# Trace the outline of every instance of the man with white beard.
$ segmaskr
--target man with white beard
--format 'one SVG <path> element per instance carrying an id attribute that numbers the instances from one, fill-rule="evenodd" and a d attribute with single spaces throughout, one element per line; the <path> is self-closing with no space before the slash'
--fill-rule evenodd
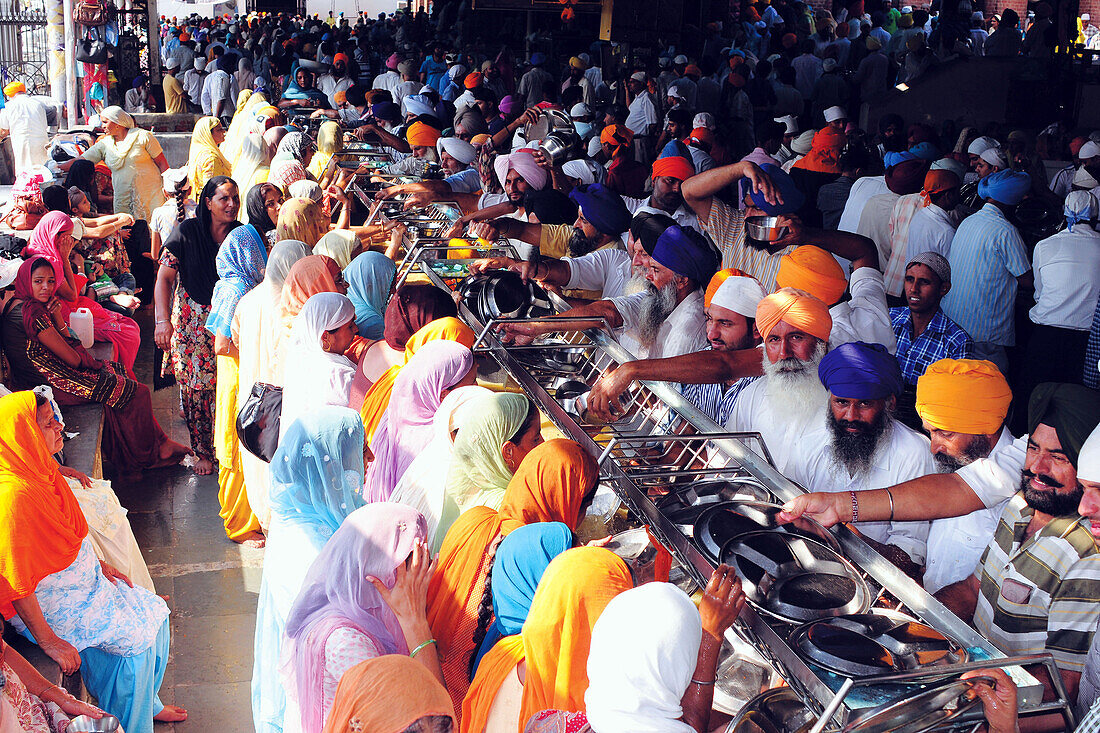
<path id="1" fill-rule="evenodd" d="M 883 345 L 849 341 L 832 349 L 820 362 L 817 375 L 829 395 L 821 432 L 792 446 L 787 475 L 810 490 L 846 494 L 867 488 L 889 486 L 933 473 L 936 469 L 926 438 L 894 419 L 896 400 L 904 385 L 899 364 Z M 899 568 L 917 579 L 924 561 L 929 522 L 860 522 L 856 527 L 874 548 Z"/>
<path id="2" fill-rule="evenodd" d="M 666 228 L 657 238 L 649 259 L 644 290 L 612 298 L 600 300 L 565 311 L 558 317 L 604 319 L 611 328 L 621 331 L 618 340 L 631 353 L 644 359 L 685 354 L 702 349 L 708 343 L 705 330 L 702 287 L 710 280 L 717 268 L 717 257 L 704 238 L 694 229 L 673 225 Z M 501 324 L 505 337 L 525 341 L 544 333 L 600 327 L 600 320 L 556 324 L 552 318 L 538 323 Z"/>
<path id="3" fill-rule="evenodd" d="M 819 434 L 824 420 L 824 408 L 827 395 L 818 377 L 817 369 L 828 348 L 828 339 L 832 324 L 828 306 L 821 300 L 803 291 L 785 288 L 761 300 L 756 312 L 756 326 L 764 344 L 763 363 L 764 376 L 745 388 L 737 398 L 725 427 L 734 432 L 759 432 L 778 470 L 785 473 L 797 452 L 797 447 L 807 436 Z"/>

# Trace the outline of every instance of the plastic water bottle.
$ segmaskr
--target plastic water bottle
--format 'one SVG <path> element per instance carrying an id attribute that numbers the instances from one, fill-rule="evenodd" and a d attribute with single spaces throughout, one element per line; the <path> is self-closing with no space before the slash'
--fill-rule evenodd
<path id="1" fill-rule="evenodd" d="M 71 313 L 69 319 L 70 328 L 85 349 L 89 348 L 94 344 L 93 327 L 93 319 L 91 311 L 86 308 L 79 308 Z"/>

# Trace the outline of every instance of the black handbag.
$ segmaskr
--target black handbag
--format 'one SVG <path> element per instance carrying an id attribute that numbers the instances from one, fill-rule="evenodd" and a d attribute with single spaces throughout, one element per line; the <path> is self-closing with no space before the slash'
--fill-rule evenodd
<path id="1" fill-rule="evenodd" d="M 97 32 L 94 36 L 90 35 L 78 42 L 75 51 L 75 57 L 78 62 L 97 64 L 107 63 L 108 59 L 108 47 Z"/>
<path id="2" fill-rule="evenodd" d="M 236 421 L 236 430 L 241 446 L 263 461 L 270 463 L 278 446 L 282 403 L 282 388 L 264 383 L 255 383 L 239 411 Z"/>

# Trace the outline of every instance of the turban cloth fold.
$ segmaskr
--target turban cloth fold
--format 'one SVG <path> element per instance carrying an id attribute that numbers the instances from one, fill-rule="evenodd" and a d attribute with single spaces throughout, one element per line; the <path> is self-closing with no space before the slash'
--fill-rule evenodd
<path id="1" fill-rule="evenodd" d="M 501 185 L 503 186 L 509 170 L 515 169 L 529 186 L 538 190 L 544 189 L 550 177 L 546 170 L 537 164 L 532 154 L 528 151 L 518 151 L 507 155 L 500 155 L 493 161 L 494 169 Z"/>
<path id="2" fill-rule="evenodd" d="M 599 183 L 576 186 L 570 193 L 570 199 L 579 206 L 585 219 L 602 234 L 618 237 L 630 227 L 631 215 L 620 195 Z"/>
<path id="3" fill-rule="evenodd" d="M 960 186 L 961 180 L 953 171 L 944 169 L 937 169 L 928 171 L 924 178 L 923 187 L 924 194 L 928 195 L 941 193 Z"/>
<path id="4" fill-rule="evenodd" d="M 23 82 L 14 81 L 3 87 L 3 91 L 6 97 L 11 97 L 18 93 L 26 92 L 26 88 Z"/>
<path id="5" fill-rule="evenodd" d="M 765 340 L 779 322 L 784 321 L 794 328 L 811 335 L 822 341 L 827 341 L 832 327 L 832 321 L 827 305 L 819 299 L 808 293 L 791 288 L 784 288 L 761 300 L 756 312 L 756 326 Z"/>
<path id="6" fill-rule="evenodd" d="M 716 272 L 709 282 L 705 290 L 704 297 L 704 307 L 709 307 L 712 298 L 714 294 L 723 282 L 730 277 L 739 277 L 747 274 L 736 268 L 724 268 Z M 751 317 L 755 317 L 755 309 L 753 313 Z"/>
<path id="7" fill-rule="evenodd" d="M 470 143 L 455 137 L 445 137 L 437 139 L 437 149 L 440 154 L 444 152 L 456 160 L 464 164 L 470 164 L 476 158 L 476 149 Z"/>
<path id="8" fill-rule="evenodd" d="M 756 310 L 760 302 L 767 294 L 762 285 L 754 278 L 742 275 L 737 275 L 724 278 L 708 301 L 705 297 L 706 306 L 718 306 L 732 311 L 750 319 L 755 318 Z"/>
<path id="9" fill-rule="evenodd" d="M 818 131 L 814 134 L 810 152 L 794 164 L 795 167 L 815 172 L 831 173 L 839 175 L 840 169 L 838 159 L 846 141 L 846 135 L 842 132 L 838 132 L 829 126 Z"/>
<path id="10" fill-rule="evenodd" d="M 914 158 L 900 163 L 888 169 L 885 175 L 885 180 L 889 190 L 898 195 L 904 195 L 916 193 L 921 190 L 925 176 L 931 164 L 927 161 Z"/>
<path id="11" fill-rule="evenodd" d="M 1098 214 L 1098 203 L 1096 197 L 1089 191 L 1077 190 L 1069 193 L 1066 197 L 1064 205 L 1064 214 L 1066 218 L 1069 230 L 1072 232 L 1074 224 L 1084 221 L 1086 222 L 1096 218 Z"/>
<path id="12" fill-rule="evenodd" d="M 829 351 L 819 364 L 818 375 L 823 385 L 833 396 L 844 399 L 871 400 L 884 399 L 900 393 L 905 387 L 897 358 L 890 354 L 881 343 L 849 342 Z"/>
<path id="13" fill-rule="evenodd" d="M 1042 383 L 1032 391 L 1028 408 L 1028 429 L 1031 434 L 1040 423 L 1050 426 L 1056 430 L 1062 449 L 1076 469 L 1080 452 L 1086 440 L 1100 422 L 1100 391 L 1074 384 L 1060 383 Z"/>
<path id="14" fill-rule="evenodd" d="M 436 143 L 440 136 L 440 131 L 422 122 L 417 121 L 410 125 L 406 133 L 406 137 L 409 144 L 414 146 L 433 147 Z"/>
<path id="15" fill-rule="evenodd" d="M 600 135 L 600 142 L 614 146 L 631 145 L 633 140 L 633 133 L 623 125 L 613 124 L 603 128 Z"/>
<path id="16" fill-rule="evenodd" d="M 936 429 L 967 434 L 991 434 L 1001 429 L 1013 396 L 1005 378 L 992 362 L 972 359 L 942 359 L 929 366 L 917 382 L 915 408 L 920 417 Z"/>
<path id="17" fill-rule="evenodd" d="M 777 286 L 781 288 L 788 287 L 808 292 L 831 306 L 838 302 L 848 286 L 843 270 L 832 255 L 821 248 L 811 245 L 802 245 L 790 253 L 781 257 L 776 279 Z"/>

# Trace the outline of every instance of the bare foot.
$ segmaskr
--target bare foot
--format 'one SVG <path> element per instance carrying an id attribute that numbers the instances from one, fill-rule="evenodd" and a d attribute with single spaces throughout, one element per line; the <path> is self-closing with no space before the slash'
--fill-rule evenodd
<path id="1" fill-rule="evenodd" d="M 264 548 L 266 543 L 266 538 L 261 532 L 255 532 L 250 534 L 244 539 L 237 542 L 244 546 L 257 549 Z"/>
<path id="2" fill-rule="evenodd" d="M 174 458 L 180 459 L 192 452 L 190 448 L 172 440 L 168 439 L 163 442 L 159 449 L 159 458 L 163 461 L 167 461 Z"/>
<path id="3" fill-rule="evenodd" d="M 214 471 L 214 465 L 212 461 L 206 458 L 198 457 L 192 468 L 193 473 L 197 475 L 211 475 Z"/>
<path id="4" fill-rule="evenodd" d="M 186 720 L 188 715 L 185 709 L 181 707 L 172 705 L 165 705 L 160 713 L 154 716 L 154 721 L 165 722 L 178 722 Z"/>

